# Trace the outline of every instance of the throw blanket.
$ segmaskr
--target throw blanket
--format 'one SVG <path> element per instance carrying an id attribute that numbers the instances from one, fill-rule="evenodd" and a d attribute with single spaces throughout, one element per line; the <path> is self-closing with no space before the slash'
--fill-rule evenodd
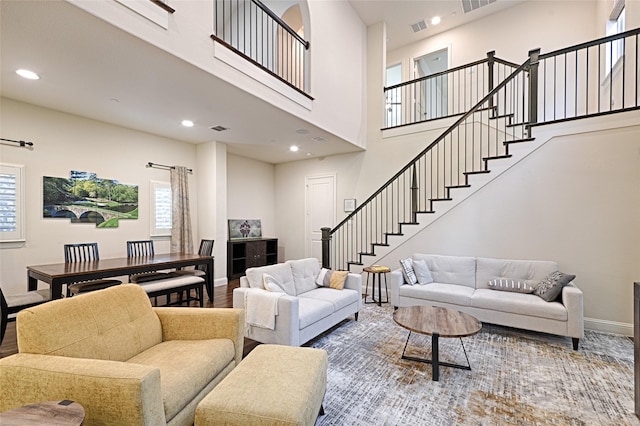
<path id="1" fill-rule="evenodd" d="M 248 326 L 253 326 L 275 330 L 275 318 L 278 313 L 277 310 L 278 299 L 286 293 L 277 293 L 255 288 L 247 290 L 245 294 L 245 303 L 246 321 Z"/>

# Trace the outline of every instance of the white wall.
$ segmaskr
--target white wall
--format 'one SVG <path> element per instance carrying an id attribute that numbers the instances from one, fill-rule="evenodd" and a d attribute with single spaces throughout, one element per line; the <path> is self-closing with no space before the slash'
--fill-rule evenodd
<path id="1" fill-rule="evenodd" d="M 275 169 L 274 165 L 230 154 L 227 157 L 228 206 L 227 213 L 229 219 L 261 219 L 263 237 L 277 237 L 275 213 Z"/>
<path id="2" fill-rule="evenodd" d="M 168 139 L 8 99 L 0 98 L 0 127 L 4 138 L 32 141 L 35 145 L 32 150 L 0 145 L 0 162 L 26 165 L 26 244 L 0 244 L 0 284 L 7 293 L 25 291 L 27 287 L 26 266 L 63 262 L 63 244 L 78 242 L 98 242 L 101 258 L 126 256 L 126 240 L 148 239 L 150 234 L 149 187 L 150 180 L 169 182 L 169 171 L 145 167 L 147 162 L 185 166 L 195 170 L 190 179 L 191 209 L 195 248 L 198 242 L 197 203 L 196 191 L 198 176 L 195 145 Z M 138 185 L 139 197 L 139 218 L 135 220 L 119 220 L 119 228 L 99 229 L 92 224 L 72 224 L 66 219 L 42 219 L 42 192 L 43 176 L 69 177 L 71 170 L 94 172 L 100 177 L 117 180 L 124 184 Z M 156 252 L 168 252 L 170 248 L 168 239 L 157 239 Z"/>
<path id="3" fill-rule="evenodd" d="M 602 36 L 595 26 L 598 0 L 587 0 L 583 1 L 530 1 L 522 3 L 490 16 L 387 53 L 387 64 L 403 63 L 403 78 L 409 81 L 412 59 L 445 48 L 450 48 L 450 59 L 452 68 L 485 58 L 487 52 L 495 50 L 497 57 L 520 64 L 526 59 L 529 50 L 540 48 L 543 53 L 566 47 Z"/>

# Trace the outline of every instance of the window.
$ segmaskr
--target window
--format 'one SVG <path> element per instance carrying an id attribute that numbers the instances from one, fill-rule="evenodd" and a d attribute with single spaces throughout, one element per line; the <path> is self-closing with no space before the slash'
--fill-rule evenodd
<path id="1" fill-rule="evenodd" d="M 616 0 L 608 22 L 606 28 L 606 35 L 609 36 L 621 33 L 625 31 L 625 0 Z M 623 38 L 606 44 L 606 72 L 609 73 L 624 54 L 624 45 Z"/>
<path id="2" fill-rule="evenodd" d="M 151 228 L 150 231 L 150 236 L 170 236 L 172 227 L 172 196 L 170 183 L 165 182 L 151 181 L 151 192 L 150 197 L 151 203 L 150 214 L 151 212 L 150 223 Z"/>
<path id="3" fill-rule="evenodd" d="M 5 164 L 0 164 L 0 242 L 8 242 L 25 241 L 24 198 L 24 166 Z"/>

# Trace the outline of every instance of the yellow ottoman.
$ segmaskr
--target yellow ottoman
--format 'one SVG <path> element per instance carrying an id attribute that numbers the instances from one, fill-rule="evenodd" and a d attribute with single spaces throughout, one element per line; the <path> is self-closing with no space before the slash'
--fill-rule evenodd
<path id="1" fill-rule="evenodd" d="M 227 425 L 240 425 L 244 426 L 257 425 L 314 425 L 318 414 L 323 414 L 322 401 L 326 390 L 327 380 L 327 352 L 320 349 L 263 344 L 258 346 L 197 405 L 194 426 Z"/>

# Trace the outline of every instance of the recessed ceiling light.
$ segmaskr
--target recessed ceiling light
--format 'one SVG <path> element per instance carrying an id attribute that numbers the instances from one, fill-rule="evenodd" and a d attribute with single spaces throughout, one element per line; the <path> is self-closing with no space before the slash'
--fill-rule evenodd
<path id="1" fill-rule="evenodd" d="M 441 18 L 438 16 L 436 16 L 431 19 L 431 24 L 433 25 L 437 25 L 441 22 Z"/>
<path id="2" fill-rule="evenodd" d="M 292 152 L 297 152 L 299 149 L 299 147 L 295 145 L 291 145 L 293 146 L 290 146 L 289 150 Z"/>
<path id="3" fill-rule="evenodd" d="M 194 122 L 190 120 L 184 120 L 180 123 L 185 127 L 192 127 L 194 126 Z"/>
<path id="4" fill-rule="evenodd" d="M 24 78 L 32 80 L 36 80 L 40 79 L 40 76 L 34 72 L 26 69 L 19 69 L 15 72 L 19 75 Z"/>
<path id="5" fill-rule="evenodd" d="M 298 129 L 297 128 L 296 133 L 301 134 L 307 134 L 310 132 L 306 129 Z"/>

